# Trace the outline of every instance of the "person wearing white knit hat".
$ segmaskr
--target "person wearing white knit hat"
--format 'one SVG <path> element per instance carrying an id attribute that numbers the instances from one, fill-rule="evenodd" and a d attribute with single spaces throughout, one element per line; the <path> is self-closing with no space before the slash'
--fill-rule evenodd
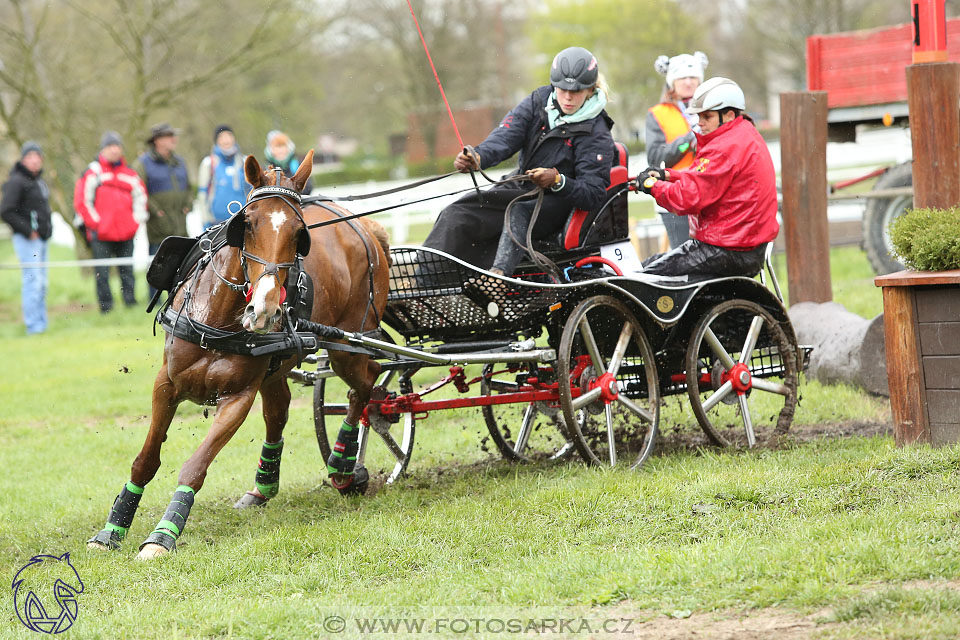
<path id="1" fill-rule="evenodd" d="M 669 58 L 665 55 L 658 56 L 654 64 L 655 69 L 665 77 L 665 88 L 660 102 L 649 110 L 646 122 L 646 141 L 648 165 L 678 171 L 692 166 L 696 145 L 695 132 L 698 128 L 698 117 L 688 111 L 689 102 L 703 80 L 708 61 L 706 54 L 698 51 L 692 54 L 680 54 Z M 688 221 L 656 205 L 666 230 L 670 248 L 675 248 L 687 240 L 689 236 Z"/>

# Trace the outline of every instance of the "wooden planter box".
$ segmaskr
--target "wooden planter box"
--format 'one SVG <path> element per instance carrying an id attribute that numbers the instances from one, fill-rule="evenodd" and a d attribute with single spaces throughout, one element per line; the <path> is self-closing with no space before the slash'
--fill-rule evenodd
<path id="1" fill-rule="evenodd" d="M 960 441 L 960 270 L 937 272 L 904 271 L 877 277 L 874 284 L 883 288 L 884 321 L 887 369 L 896 442 L 898 446 L 913 443 L 930 443 L 937 446 Z"/>

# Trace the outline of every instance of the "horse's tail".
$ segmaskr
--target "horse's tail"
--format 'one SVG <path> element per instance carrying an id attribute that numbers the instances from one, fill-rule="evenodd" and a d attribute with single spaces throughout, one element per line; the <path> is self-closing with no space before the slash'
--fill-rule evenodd
<path id="1" fill-rule="evenodd" d="M 387 259 L 388 266 L 392 266 L 392 260 L 389 243 L 389 237 L 385 228 L 378 222 L 372 219 L 366 218 L 364 220 L 367 224 L 371 232 L 375 237 L 381 246 Z"/>

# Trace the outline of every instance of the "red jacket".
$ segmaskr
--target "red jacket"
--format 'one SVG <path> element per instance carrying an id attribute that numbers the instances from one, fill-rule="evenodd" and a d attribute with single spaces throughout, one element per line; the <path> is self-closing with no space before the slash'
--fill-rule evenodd
<path id="1" fill-rule="evenodd" d="M 97 160 L 91 163 L 76 184 L 74 194 L 74 208 L 81 215 L 88 230 L 96 232 L 99 240 L 106 241 L 125 241 L 134 237 L 140 223 L 147 221 L 146 200 L 146 191 L 137 173 L 121 159 L 117 165 L 112 165 L 99 156 Z"/>
<path id="2" fill-rule="evenodd" d="M 730 249 L 750 249 L 774 240 L 779 230 L 775 170 L 766 144 L 753 124 L 741 116 L 706 135 L 697 134 L 698 146 L 693 166 L 689 169 L 670 173 L 670 182 L 658 181 L 652 188 L 652 195 L 661 206 L 680 215 L 689 215 L 691 237 L 709 244 Z"/>

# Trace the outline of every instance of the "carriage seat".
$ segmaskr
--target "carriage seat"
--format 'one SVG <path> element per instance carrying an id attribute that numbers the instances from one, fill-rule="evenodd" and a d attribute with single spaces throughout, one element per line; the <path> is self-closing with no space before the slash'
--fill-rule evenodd
<path id="1" fill-rule="evenodd" d="M 570 214 L 562 230 L 556 237 L 535 243 L 535 248 L 548 254 L 564 253 L 587 247 L 594 247 L 627 239 L 629 232 L 627 192 L 623 191 L 608 197 L 601 206 L 592 211 L 574 209 Z M 614 190 L 628 180 L 628 155 L 626 145 L 617 141 L 615 162 L 611 169 L 611 178 L 608 193 Z"/>

